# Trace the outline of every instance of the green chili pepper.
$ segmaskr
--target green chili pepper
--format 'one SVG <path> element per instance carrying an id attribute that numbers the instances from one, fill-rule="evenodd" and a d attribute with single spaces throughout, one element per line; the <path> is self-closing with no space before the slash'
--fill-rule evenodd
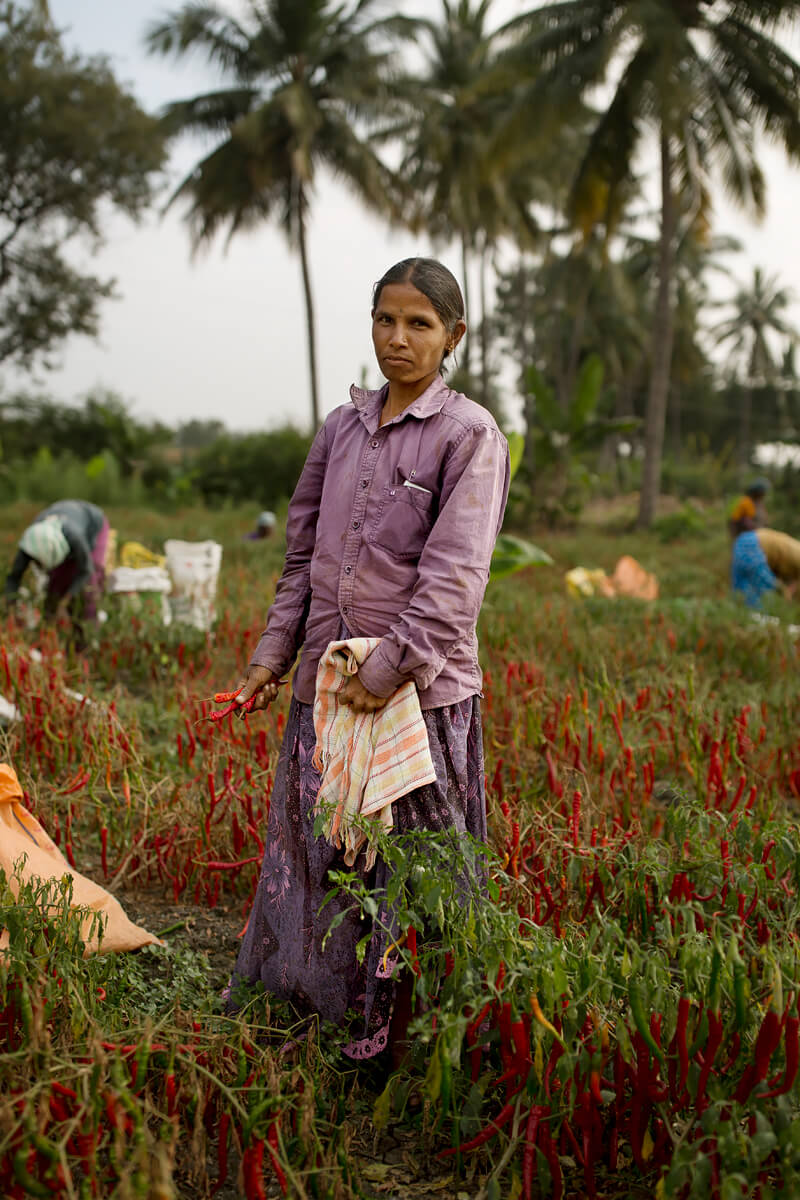
<path id="1" fill-rule="evenodd" d="M 733 977 L 735 1016 L 734 1030 L 739 1031 L 746 1025 L 748 1013 L 747 1004 L 750 990 L 745 966 L 741 959 L 737 956 L 733 964 Z"/>
<path id="2" fill-rule="evenodd" d="M 722 957 L 719 947 L 715 945 L 710 972 L 707 999 L 707 1008 L 715 1013 L 719 1012 L 720 1006 L 721 977 Z"/>
<path id="3" fill-rule="evenodd" d="M 661 1063 L 665 1065 L 665 1058 L 663 1050 L 658 1044 L 651 1031 L 649 1021 L 645 1012 L 644 1001 L 639 980 L 632 975 L 629 981 L 628 999 L 636 1028 L 650 1051 Z"/>

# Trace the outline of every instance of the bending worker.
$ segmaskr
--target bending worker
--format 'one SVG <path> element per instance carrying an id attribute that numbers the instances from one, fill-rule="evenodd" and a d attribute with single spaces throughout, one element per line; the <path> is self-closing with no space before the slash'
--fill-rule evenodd
<path id="1" fill-rule="evenodd" d="M 59 500 L 42 511 L 24 531 L 19 541 L 18 550 L 5 583 L 5 601 L 13 600 L 19 589 L 23 575 L 32 561 L 48 574 L 44 614 L 53 617 L 61 607 L 69 608 L 73 619 L 77 619 L 76 600 L 80 595 L 83 600 L 83 617 L 96 619 L 98 600 L 105 582 L 105 562 L 109 533 L 109 522 L 102 510 L 90 502 L 74 499 Z"/>

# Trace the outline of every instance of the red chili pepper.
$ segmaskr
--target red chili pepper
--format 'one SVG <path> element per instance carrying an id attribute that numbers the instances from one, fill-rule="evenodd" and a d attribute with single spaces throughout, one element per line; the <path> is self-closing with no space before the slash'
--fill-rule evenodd
<path id="1" fill-rule="evenodd" d="M 549 1116 L 550 1110 L 548 1106 L 535 1105 L 531 1107 L 527 1120 L 522 1169 L 523 1193 L 523 1200 L 532 1200 L 532 1191 L 533 1179 L 536 1172 L 536 1142 L 539 1122 L 541 1117 Z"/>
<path id="2" fill-rule="evenodd" d="M 514 1047 L 516 1064 L 521 1075 L 527 1075 L 527 1067 L 530 1062 L 530 1045 L 528 1033 L 523 1020 L 519 1019 L 511 1023 L 510 1030 Z"/>
<path id="3" fill-rule="evenodd" d="M 455 1154 L 469 1152 L 488 1142 L 511 1118 L 515 1110 L 516 1102 L 512 1099 L 503 1107 L 494 1121 L 490 1121 L 474 1138 L 458 1147 L 454 1147 L 438 1152 L 437 1158 L 445 1158 Z"/>
<path id="4" fill-rule="evenodd" d="M 758 1099 L 769 1098 L 788 1093 L 796 1080 L 800 1063 L 800 1019 L 794 1015 L 786 1018 L 786 1048 L 785 1069 L 783 1080 L 769 1091 L 756 1094 Z"/>
<path id="5" fill-rule="evenodd" d="M 219 871 L 237 870 L 247 865 L 261 861 L 262 856 L 258 855 L 241 860 L 232 862 L 220 861 L 212 861 L 202 864 L 204 870 Z"/>
<path id="6" fill-rule="evenodd" d="M 686 1088 L 688 1077 L 689 1060 L 687 1038 L 688 1020 L 691 1003 L 688 997 L 682 996 L 679 1001 L 675 1036 L 679 1063 L 678 1092 L 682 1096 Z"/>
<path id="7" fill-rule="evenodd" d="M 279 1147 L 278 1124 L 277 1117 L 271 1124 L 268 1130 L 267 1137 L 267 1141 L 274 1172 L 283 1196 L 287 1196 L 287 1181 L 286 1176 L 281 1166 L 278 1155 Z"/>
<path id="8" fill-rule="evenodd" d="M 169 1117 L 174 1116 L 177 1110 L 176 1082 L 174 1074 L 170 1073 L 166 1077 L 165 1085 L 166 1089 L 167 1107 L 167 1113 Z"/>
<path id="9" fill-rule="evenodd" d="M 421 970 L 418 959 L 417 950 L 417 933 L 415 927 L 409 926 L 407 933 L 407 942 L 411 957 L 412 970 L 417 977 L 421 977 Z"/>
<path id="10" fill-rule="evenodd" d="M 249 713 L 252 709 L 255 702 L 255 695 L 240 705 L 235 699 L 223 709 L 213 710 L 205 717 L 200 719 L 217 723 L 233 713 L 240 711 L 244 713 Z"/>
<path id="11" fill-rule="evenodd" d="M 783 1024 L 780 1016 L 771 1008 L 764 1016 L 758 1035 L 754 1052 L 755 1062 L 748 1067 L 741 1079 L 734 1096 L 735 1102 L 742 1103 L 747 1099 L 754 1086 L 766 1078 L 771 1058 L 780 1041 Z"/>
<path id="12" fill-rule="evenodd" d="M 561 1200 L 563 1193 L 563 1177 L 556 1147 L 552 1139 L 549 1125 L 545 1123 L 542 1127 L 540 1138 L 541 1149 L 550 1170 L 552 1186 L 552 1200 Z"/>
<path id="13" fill-rule="evenodd" d="M 85 769 L 80 772 L 73 782 L 60 793 L 62 795 L 70 795 L 82 789 L 91 777 L 89 769 Z"/>
<path id="14" fill-rule="evenodd" d="M 245 1151 L 243 1158 L 243 1169 L 246 1200 L 267 1200 L 264 1183 L 263 1166 L 264 1143 L 262 1139 L 257 1139 Z"/>
<path id="15" fill-rule="evenodd" d="M 498 1021 L 500 1036 L 500 1053 L 504 1072 L 509 1072 L 514 1056 L 512 1052 L 513 1039 L 511 1028 L 511 1007 L 510 1002 L 505 1002 L 499 1007 Z"/>
<path id="16" fill-rule="evenodd" d="M 697 1084 L 696 1101 L 699 1111 L 705 1107 L 705 1093 L 708 1080 L 716 1053 L 722 1041 L 723 1035 L 723 1023 L 718 1013 L 708 1010 L 707 1014 L 709 1034 L 704 1049 L 704 1058 Z"/>

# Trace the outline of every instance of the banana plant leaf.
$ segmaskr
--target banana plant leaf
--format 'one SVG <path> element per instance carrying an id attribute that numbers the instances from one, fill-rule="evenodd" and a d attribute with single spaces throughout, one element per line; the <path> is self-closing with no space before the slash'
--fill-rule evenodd
<path id="1" fill-rule="evenodd" d="M 553 560 L 545 551 L 532 543 L 510 534 L 501 533 L 497 540 L 490 567 L 490 582 L 507 577 L 527 567 L 551 564 Z"/>
<path id="2" fill-rule="evenodd" d="M 520 432 L 512 432 L 507 435 L 507 439 L 509 447 L 510 469 L 510 479 L 513 480 L 522 460 L 525 444 L 525 438 Z"/>

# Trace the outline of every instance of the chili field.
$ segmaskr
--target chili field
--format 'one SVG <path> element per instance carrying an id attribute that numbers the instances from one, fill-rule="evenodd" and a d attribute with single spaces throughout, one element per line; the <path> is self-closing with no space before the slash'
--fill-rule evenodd
<path id="1" fill-rule="evenodd" d="M 158 613 L 116 597 L 81 657 L 65 649 L 62 632 L 3 624 L 0 691 L 21 716 L 0 732 L 0 756 L 16 767 L 29 806 L 77 869 L 104 884 L 165 944 L 131 954 L 84 957 L 67 881 L 23 886 L 15 903 L 3 882 L 2 918 L 11 942 L 0 962 L 0 1195 L 11 1197 L 248 1197 L 350 1198 L 766 1197 L 800 1195 L 800 841 L 800 695 L 789 605 L 761 624 L 728 598 L 722 513 L 710 515 L 708 536 L 671 544 L 602 527 L 537 538 L 556 563 L 490 584 L 479 628 L 485 677 L 483 714 L 491 856 L 435 833 L 383 846 L 393 865 L 390 900 L 401 932 L 393 953 L 415 980 L 417 1008 L 408 1063 L 394 1074 L 379 1061 L 355 1065 L 340 1052 L 348 1035 L 256 993 L 237 1017 L 226 1017 L 221 999 L 258 877 L 270 793 L 289 696 L 255 720 L 207 722 L 215 692 L 233 688 L 262 627 L 281 562 L 282 542 L 242 542 L 252 512 L 159 514 L 122 510 L 109 512 L 118 535 L 158 547 L 164 537 L 215 538 L 225 546 L 213 634 L 160 624 Z M 567 596 L 562 575 L 574 565 L 611 567 L 624 550 L 660 577 L 661 599 L 651 604 Z M 3 513 L 2 544 L 6 559 L 33 508 L 19 504 Z M 376 903 L 354 878 L 336 877 L 369 921 Z"/>

